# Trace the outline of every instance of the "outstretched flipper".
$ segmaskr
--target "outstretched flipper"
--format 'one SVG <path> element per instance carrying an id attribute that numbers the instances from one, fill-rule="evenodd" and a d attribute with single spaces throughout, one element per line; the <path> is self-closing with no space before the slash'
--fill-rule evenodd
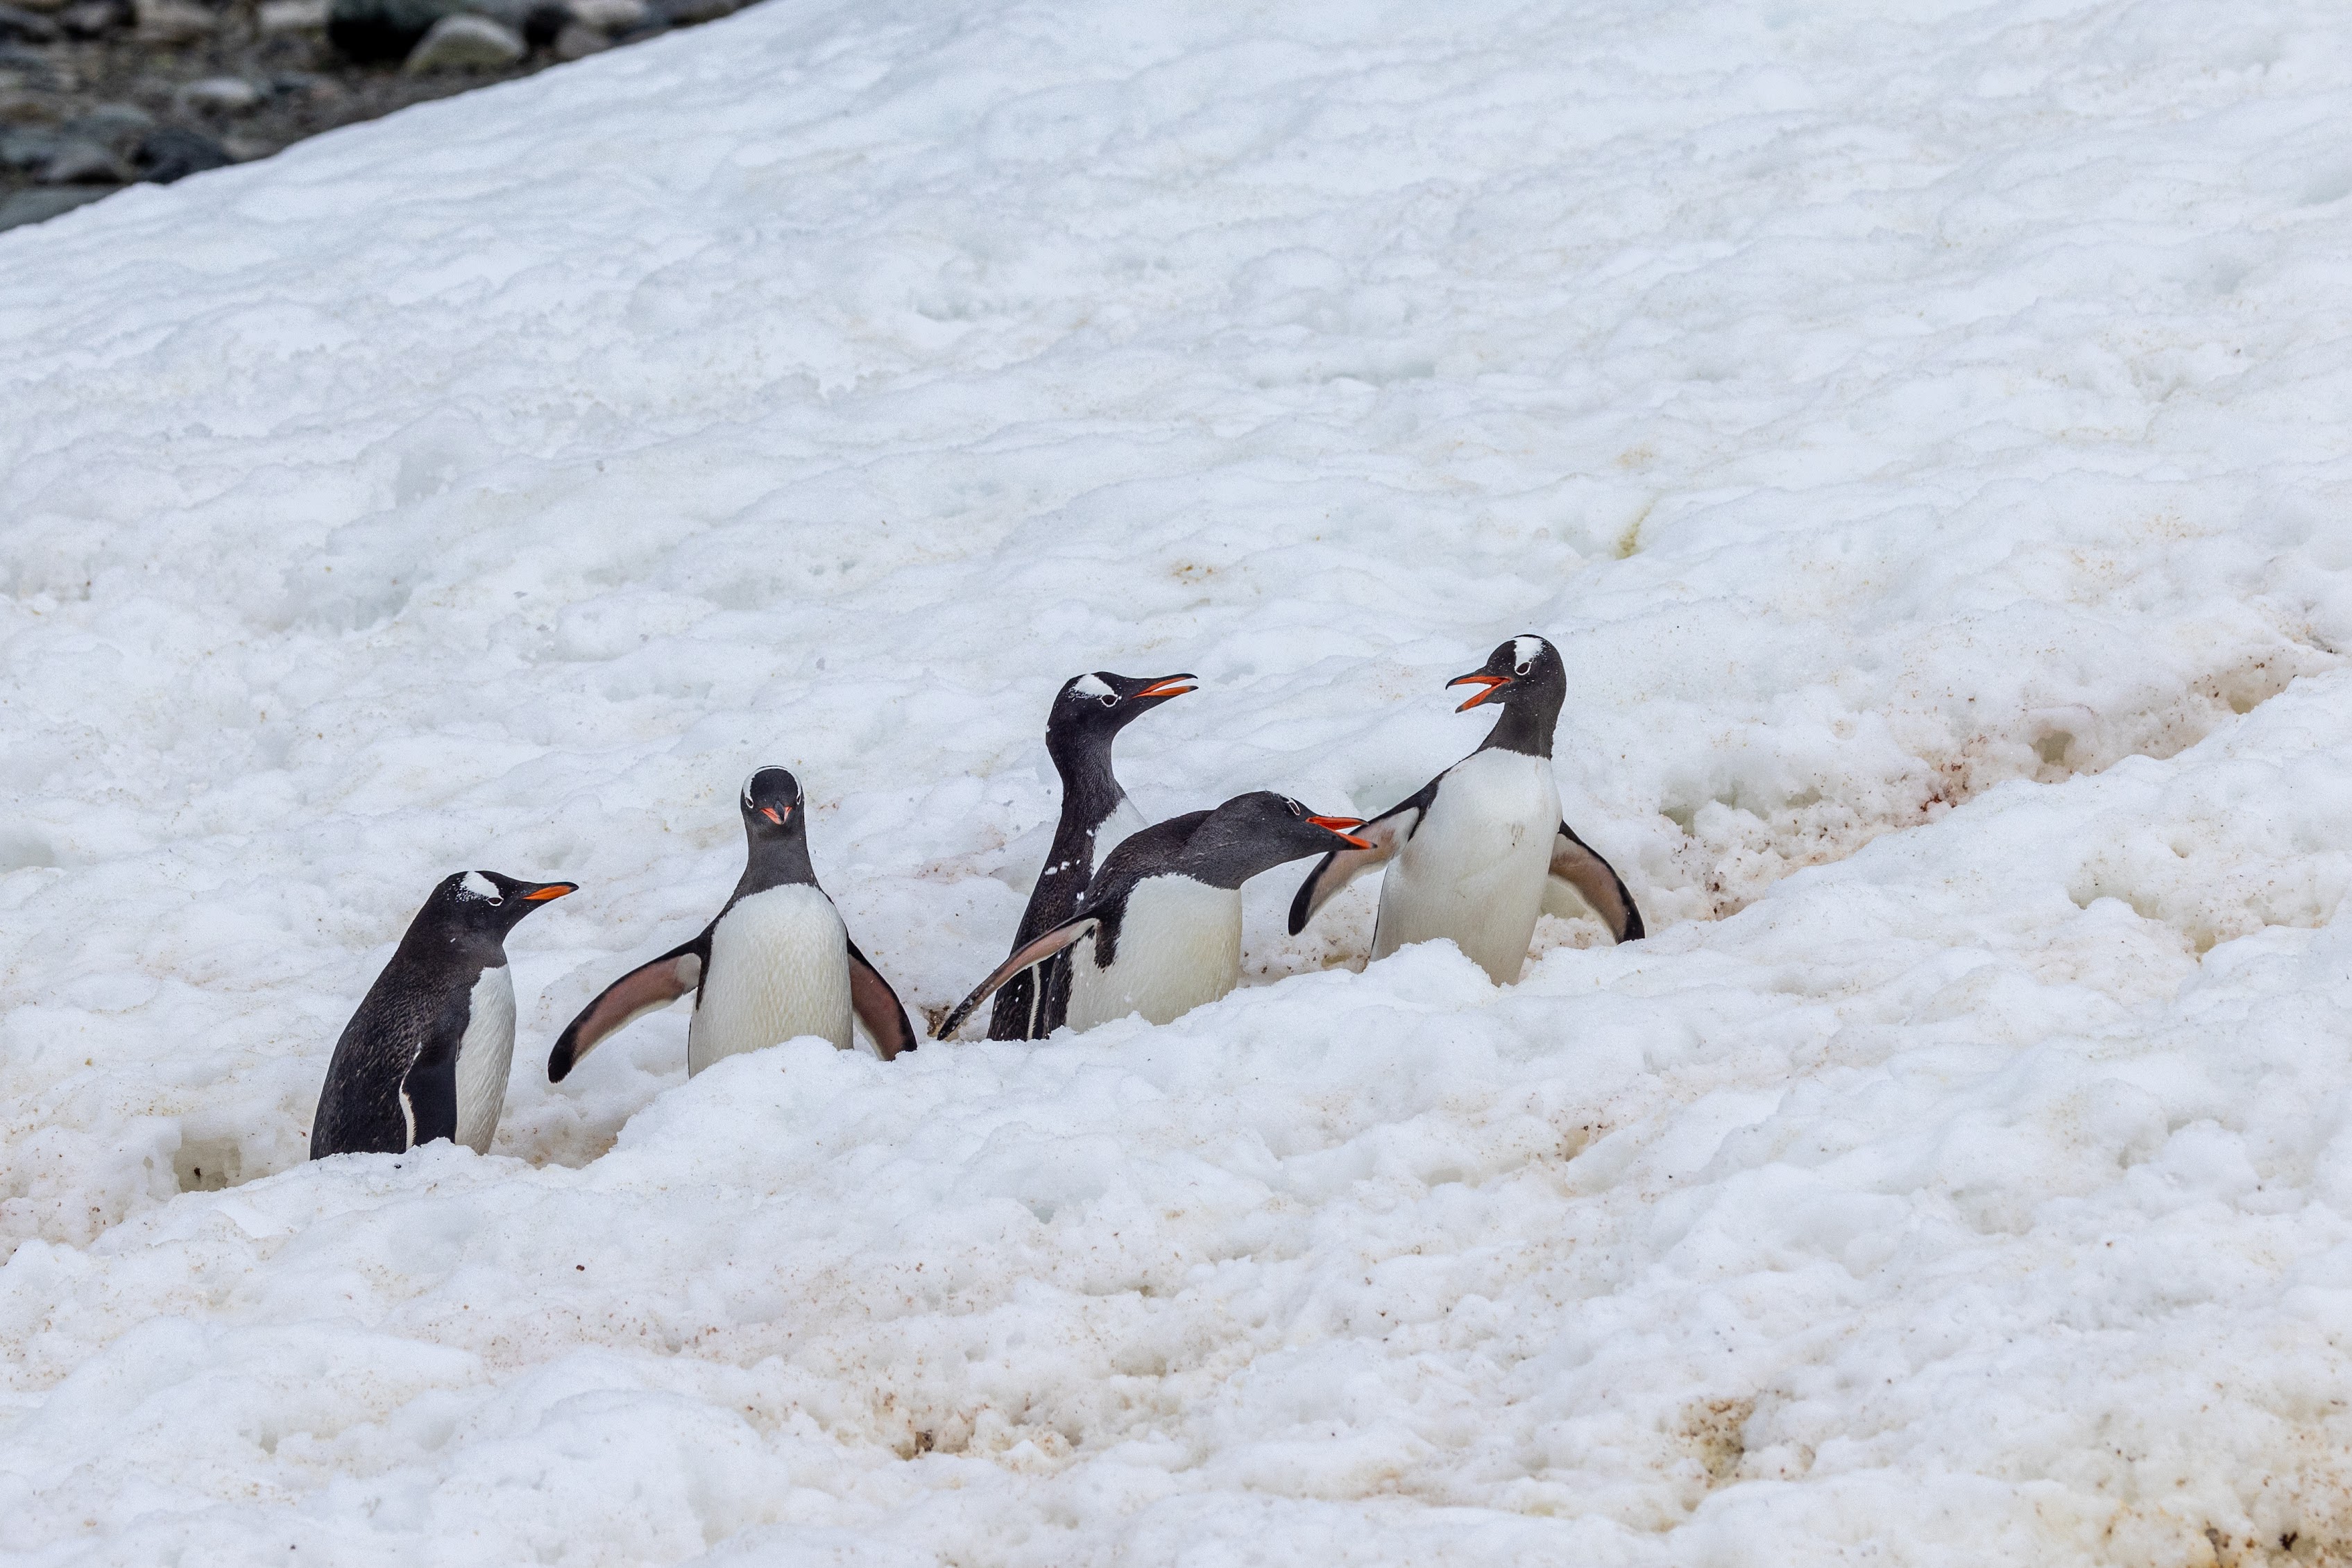
<path id="1" fill-rule="evenodd" d="M 547 1069 L 551 1081 L 561 1082 L 580 1060 L 604 1037 L 646 1014 L 666 1006 L 698 987 L 707 963 L 710 927 L 690 941 L 625 974 L 607 987 L 563 1030 L 551 1054 Z"/>
<path id="2" fill-rule="evenodd" d="M 916 1049 L 919 1042 L 908 1018 L 893 988 L 855 944 L 845 937 L 847 948 L 853 1010 L 885 1061 L 900 1053 Z"/>
<path id="3" fill-rule="evenodd" d="M 963 1021 L 1009 979 L 1066 949 L 1095 930 L 1099 922 L 1095 915 L 1080 915 L 1050 930 L 1016 949 L 950 1014 L 937 1033 L 940 1040 L 950 1039 Z"/>
<path id="4" fill-rule="evenodd" d="M 462 1004 L 453 1009 L 445 1008 L 434 1023 L 432 1033 L 400 1083 L 399 1097 L 410 1149 L 439 1138 L 455 1142 L 457 1129 L 457 1069 L 467 1012 Z"/>
<path id="5" fill-rule="evenodd" d="M 1643 939 L 1646 932 L 1643 919 L 1627 888 L 1606 860 L 1577 837 L 1563 820 L 1554 840 L 1544 903 L 1545 912 L 1559 914 L 1575 913 L 1563 896 L 1570 889 L 1611 929 L 1615 943 Z"/>
<path id="6" fill-rule="evenodd" d="M 1410 839 L 1434 796 L 1437 781 L 1433 781 L 1385 813 L 1350 830 L 1351 836 L 1366 840 L 1369 847 L 1359 850 L 1335 850 L 1324 856 L 1300 886 L 1289 910 L 1288 931 L 1297 935 L 1320 909 L 1359 874 L 1394 857 Z"/>

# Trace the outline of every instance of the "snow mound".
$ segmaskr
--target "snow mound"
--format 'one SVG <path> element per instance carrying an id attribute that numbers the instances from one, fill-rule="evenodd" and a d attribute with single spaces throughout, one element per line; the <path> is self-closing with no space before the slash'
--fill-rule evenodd
<path id="1" fill-rule="evenodd" d="M 2352 947 L 2336 915 L 2352 878 L 2350 322 L 2352 37 L 2319 5 L 2034 0 L 1925 6 L 1302 5 L 1275 11 L 772 1 L 750 13 L 1 237 L 0 1090 L 0 1548 L 26 1563 L 2329 1563 L 2352 1558 Z M 740 865 L 734 789 L 761 763 L 803 778 L 819 875 L 912 1009 L 938 1013 L 1003 954 L 1054 806 L 1043 710 L 1079 670 L 1197 671 L 1203 688 L 1128 732 L 1121 773 L 1152 816 L 1268 786 L 1329 810 L 1380 811 L 1476 742 L 1439 687 L 1526 630 L 1551 637 L 1572 671 L 1559 765 L 1570 821 L 1625 873 L 1655 935 L 1614 950 L 1592 921 L 1547 921 L 1523 983 L 1501 991 L 1444 944 L 1349 972 L 1370 932 L 1369 879 L 1295 941 L 1280 926 L 1295 872 L 1251 887 L 1247 989 L 1175 1025 L 877 1060 L 795 1043 L 683 1080 L 683 1017 L 646 1019 L 551 1088 L 543 1048 L 601 984 L 707 920 Z M 317 1080 L 341 1024 L 435 879 L 469 866 L 583 884 L 514 941 L 522 1038 L 495 1150 L 304 1162 Z"/>

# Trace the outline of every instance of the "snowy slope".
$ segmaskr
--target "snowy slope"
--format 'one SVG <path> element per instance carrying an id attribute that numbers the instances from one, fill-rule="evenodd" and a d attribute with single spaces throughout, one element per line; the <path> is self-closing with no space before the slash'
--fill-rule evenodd
<path id="1" fill-rule="evenodd" d="M 2351 24 L 2326 3 L 1323 5 L 1209 8 L 773 0 L 737 17 L 0 237 L 0 1561 L 37 1563 L 2232 1563 L 2352 1561 L 2352 885 Z M 1123 776 L 1155 816 L 1270 785 L 1327 810 L 1380 810 L 1478 739 L 1438 687 L 1523 628 L 1558 640 L 1575 679 L 1559 745 L 1569 818 L 1627 875 L 1656 934 L 1613 951 L 1592 923 L 1547 921 L 1523 984 L 1500 992 L 1444 946 L 1353 973 L 1376 896 L 1369 879 L 1298 941 L 1279 927 L 1295 873 L 1252 887 L 1247 990 L 1181 1021 L 1032 1046 L 934 1045 L 891 1065 L 797 1043 L 683 1080 L 683 1016 L 641 1022 L 551 1089 L 544 1046 L 599 985 L 707 919 L 740 867 L 733 792 L 757 763 L 802 773 L 820 875 L 911 1006 L 948 1005 L 1003 953 L 1054 805 L 1040 724 L 1058 681 L 1085 668 L 1204 678 L 1121 742 Z M 314 1094 L 332 1038 L 434 879 L 468 865 L 583 884 L 514 938 L 523 1036 L 496 1149 L 303 1163 Z"/>

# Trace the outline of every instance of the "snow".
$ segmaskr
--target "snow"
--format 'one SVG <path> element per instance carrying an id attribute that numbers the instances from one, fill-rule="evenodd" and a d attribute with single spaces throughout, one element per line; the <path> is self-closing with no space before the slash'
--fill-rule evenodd
<path id="1" fill-rule="evenodd" d="M 775 0 L 739 16 L 1 237 L 0 838 L 0 1550 L 26 1563 L 2161 1563 L 2335 1562 L 2352 1552 L 2352 542 L 2342 414 L 2352 395 L 2352 33 L 2322 4 L 2011 0 L 1938 5 L 1137 7 Z M 1626 875 L 1654 935 L 1614 949 L 1593 923 L 1547 921 L 1515 988 L 1435 944 L 1349 972 L 1371 932 L 1372 878 L 1287 940 L 1288 872 L 1250 887 L 1243 990 L 1172 1025 L 875 1059 L 803 1040 L 684 1077 L 684 1011 L 644 1020 L 551 1088 L 541 1048 L 603 983 L 698 929 L 741 868 L 731 782 L 769 763 L 802 777 L 816 868 L 859 944 L 918 1010 L 949 1004 L 1003 956 L 1054 809 L 1044 710 L 1078 669 L 1192 668 L 1203 688 L 1121 737 L 1121 777 L 1155 816 L 1270 787 L 1330 810 L 1381 810 L 1476 744 L 1441 683 L 1532 627 L 1571 673 L 1557 752 L 1567 820 Z M 521 1040 L 494 1148 L 304 1162 L 317 1082 L 340 1026 L 436 880 L 467 865 L 583 885 L 514 936 Z"/>

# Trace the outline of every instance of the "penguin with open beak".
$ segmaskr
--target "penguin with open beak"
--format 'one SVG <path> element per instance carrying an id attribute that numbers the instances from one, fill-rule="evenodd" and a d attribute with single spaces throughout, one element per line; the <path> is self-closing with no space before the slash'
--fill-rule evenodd
<path id="1" fill-rule="evenodd" d="M 1361 827 L 1365 848 L 1328 853 L 1302 883 L 1290 909 L 1289 930 L 1295 935 L 1350 879 L 1375 865 L 1386 865 L 1372 949 L 1375 961 L 1412 943 L 1449 937 L 1499 985 L 1517 980 L 1539 913 L 1591 909 L 1620 943 L 1641 939 L 1646 931 L 1635 901 L 1613 868 L 1571 830 L 1561 816 L 1551 760 L 1553 735 L 1567 690 L 1564 666 L 1550 642 L 1527 633 L 1499 644 L 1482 668 L 1456 677 L 1448 687 L 1479 687 L 1456 711 L 1494 704 L 1502 710 L 1486 740 L 1469 756 Z"/>
<path id="2" fill-rule="evenodd" d="M 1243 913 L 1240 889 L 1249 877 L 1318 852 L 1361 852 L 1369 845 L 1348 831 L 1360 824 L 1357 818 L 1310 815 L 1297 801 L 1262 790 L 1236 796 L 1212 811 L 1194 811 L 1142 829 L 1113 849 L 1071 917 L 1017 947 L 947 1018 L 939 1034 L 947 1039 L 971 1013 L 1013 976 L 1068 949 L 1071 965 L 1066 1023 L 1080 1031 L 1133 1014 L 1160 1025 L 1230 993 L 1239 979 Z"/>
<path id="3" fill-rule="evenodd" d="M 1145 712 L 1195 689 L 1190 673 L 1140 679 L 1100 670 L 1066 681 L 1048 715 L 1045 743 L 1063 786 L 1055 835 L 1016 931 L 1014 951 L 1071 917 L 1110 850 L 1147 825 L 1113 773 L 1111 748 L 1120 731 Z M 1045 1037 L 1065 1020 L 1069 976 L 1068 958 L 1060 953 L 1015 975 L 996 993 L 987 1037 L 999 1040 Z"/>
<path id="4" fill-rule="evenodd" d="M 503 1107 L 518 1011 L 503 940 L 522 917 L 575 890 L 574 883 L 526 883 L 496 873 L 478 870 L 449 875 L 430 894 L 337 1041 L 320 1097 L 310 1142 L 312 1159 L 345 1152 L 399 1152 L 442 1137 L 487 1153 Z"/>
<path id="5" fill-rule="evenodd" d="M 844 1050 L 853 1048 L 853 1016 L 885 1060 L 917 1047 L 917 1037 L 894 990 L 848 937 L 843 920 L 815 879 L 807 844 L 805 801 L 796 778 L 782 767 L 763 767 L 751 775 L 738 802 L 748 842 L 747 866 L 719 913 L 695 937 L 613 982 L 564 1029 L 550 1055 L 549 1078 L 560 1082 L 598 1042 L 627 1024 L 692 992 L 696 999 L 688 1033 L 688 1066 L 689 1076 L 725 1058 L 803 1036 L 820 1036 Z"/>

